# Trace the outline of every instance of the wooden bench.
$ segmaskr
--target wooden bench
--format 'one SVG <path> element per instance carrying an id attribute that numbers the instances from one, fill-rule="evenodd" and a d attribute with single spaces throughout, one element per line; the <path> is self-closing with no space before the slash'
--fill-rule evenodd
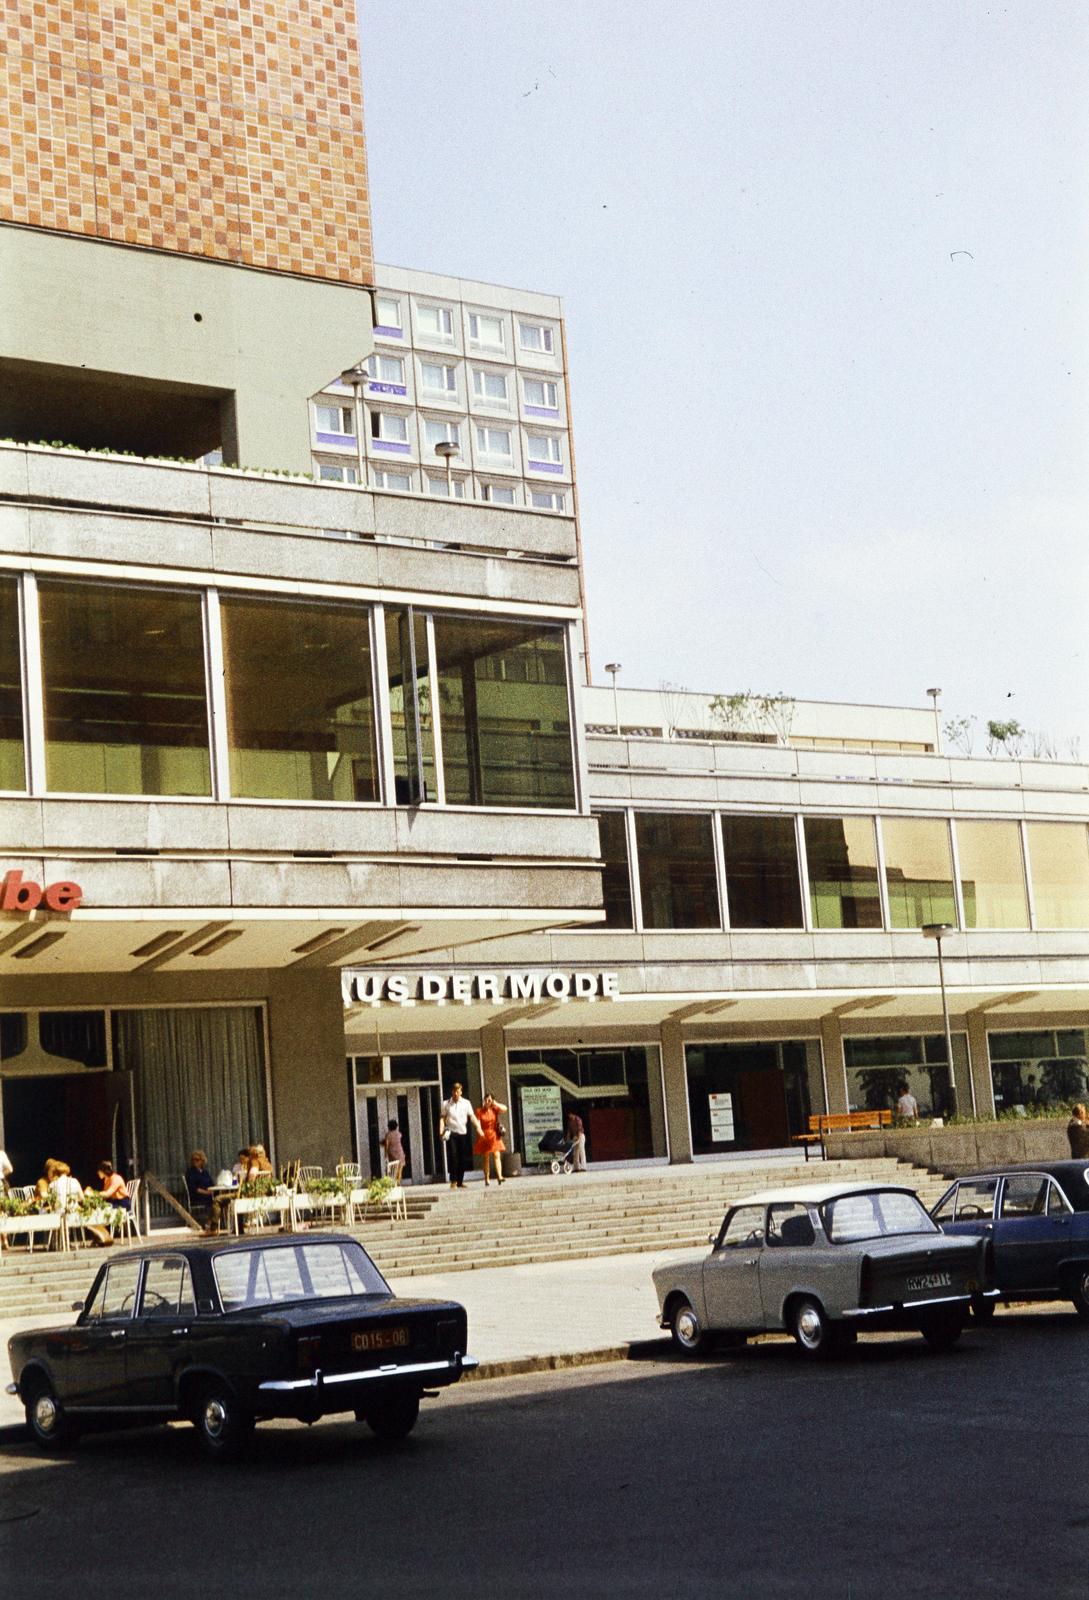
<path id="1" fill-rule="evenodd" d="M 792 1142 L 803 1143 L 806 1162 L 810 1159 L 810 1146 L 819 1145 L 822 1159 L 826 1159 L 825 1135 L 830 1132 L 872 1131 L 892 1127 L 893 1113 L 888 1109 L 832 1114 L 827 1113 L 811 1115 L 808 1119 L 808 1132 L 792 1136 Z"/>

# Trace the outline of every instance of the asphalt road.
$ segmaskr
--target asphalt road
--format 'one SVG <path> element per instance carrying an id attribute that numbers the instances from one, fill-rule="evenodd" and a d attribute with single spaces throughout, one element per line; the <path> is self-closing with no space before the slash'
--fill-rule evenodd
<path id="1" fill-rule="evenodd" d="M 1089 1596 L 1089 1501 L 1084 1380 L 1089 1334 L 1060 1308 L 1043 1315 L 1000 1312 L 992 1327 L 968 1333 L 955 1353 L 937 1358 L 915 1337 L 872 1338 L 841 1364 L 812 1368 L 782 1339 L 695 1366 L 662 1357 L 571 1372 L 464 1385 L 429 1403 L 408 1443 L 386 1449 L 353 1423 L 263 1425 L 248 1459 L 232 1468 L 204 1463 L 191 1429 L 180 1426 L 87 1439 L 70 1456 L 42 1461 L 28 1444 L 0 1450 L 0 1587 L 5 1595 L 104 1593 L 114 1600 L 136 1597 L 394 1597 L 673 1596 L 879 1600 L 901 1597 Z"/>

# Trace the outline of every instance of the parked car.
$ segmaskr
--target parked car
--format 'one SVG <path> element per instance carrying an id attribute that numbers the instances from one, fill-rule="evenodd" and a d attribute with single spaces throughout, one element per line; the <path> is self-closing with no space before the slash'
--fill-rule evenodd
<path id="1" fill-rule="evenodd" d="M 352 1412 L 382 1439 L 401 1439 L 414 1428 L 423 1392 L 453 1383 L 478 1364 L 466 1354 L 467 1314 L 457 1302 L 398 1299 L 356 1239 L 330 1234 L 180 1243 L 115 1255 L 99 1272 L 73 1326 L 17 1333 L 8 1344 L 13 1380 L 7 1390 L 22 1398 L 30 1431 L 43 1449 L 53 1451 L 74 1442 L 81 1431 L 99 1425 L 135 1426 L 178 1417 L 192 1419 L 209 1456 L 235 1456 L 259 1419 L 288 1417 L 310 1422 L 330 1413 Z"/>
<path id="2" fill-rule="evenodd" d="M 1010 1299 L 1071 1300 L 1080 1319 L 1089 1323 L 1089 1160 L 1062 1160 L 1040 1164 L 1013 1165 L 965 1175 L 953 1183 L 932 1210 L 932 1216 L 946 1235 L 986 1239 L 997 1298 Z M 996 1297 L 979 1297 L 973 1301 L 973 1315 L 983 1318 L 993 1315 Z"/>
<path id="3" fill-rule="evenodd" d="M 984 1242 L 945 1239 L 912 1189 L 883 1185 L 842 1183 L 778 1189 L 752 1195 L 728 1209 L 709 1253 L 659 1267 L 653 1274 L 660 1310 L 660 1325 L 670 1330 L 675 1346 L 686 1355 L 704 1355 L 719 1338 L 737 1345 L 750 1334 L 771 1330 L 787 1330 L 807 1357 L 824 1358 L 841 1351 L 862 1330 L 917 1329 L 936 1351 L 952 1347 L 962 1330 L 971 1297 L 983 1288 Z"/>

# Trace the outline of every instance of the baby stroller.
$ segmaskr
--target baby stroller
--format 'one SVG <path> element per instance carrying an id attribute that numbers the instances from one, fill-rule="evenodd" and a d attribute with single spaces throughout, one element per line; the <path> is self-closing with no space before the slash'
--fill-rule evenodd
<path id="1" fill-rule="evenodd" d="M 573 1172 L 572 1156 L 575 1144 L 574 1139 L 569 1139 L 561 1130 L 553 1130 L 544 1134 L 539 1141 L 539 1160 L 542 1166 L 547 1168 L 554 1174 Z"/>

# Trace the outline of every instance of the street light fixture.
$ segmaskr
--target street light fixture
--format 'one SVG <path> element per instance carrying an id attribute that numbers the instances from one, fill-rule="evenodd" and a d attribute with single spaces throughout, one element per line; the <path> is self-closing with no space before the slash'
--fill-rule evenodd
<path id="1" fill-rule="evenodd" d="M 363 391 L 370 374 L 364 362 L 360 361 L 340 374 L 339 382 L 353 390 L 353 410 L 355 425 L 355 436 L 357 459 L 357 477 L 361 487 L 367 482 L 365 460 L 363 450 L 363 408 L 362 401 Z"/>
<path id="2" fill-rule="evenodd" d="M 617 676 L 621 670 L 621 663 L 617 662 L 606 663 L 605 670 L 611 675 L 614 706 L 614 718 L 615 731 L 618 736 L 621 731 L 618 703 L 617 684 Z"/>
<path id="3" fill-rule="evenodd" d="M 459 446 L 452 441 L 444 440 L 435 444 L 435 454 L 444 461 L 446 474 L 447 497 L 453 499 L 452 476 L 452 460 L 460 454 Z"/>
<path id="4" fill-rule="evenodd" d="M 950 1114 L 955 1116 L 957 1112 L 957 1093 L 954 1069 L 950 1019 L 944 977 L 942 942 L 943 938 L 958 931 L 954 925 L 946 923 L 924 925 L 921 931 L 925 937 L 934 941 L 936 945 L 949 1078 Z M 976 1108 L 974 1085 L 969 1067 L 970 1086 L 972 1097 L 973 1115 Z"/>
<path id="5" fill-rule="evenodd" d="M 941 734 L 939 710 L 939 698 L 942 692 L 941 687 L 931 687 L 926 690 L 927 695 L 931 698 L 935 723 L 935 754 L 941 754 Z"/>

